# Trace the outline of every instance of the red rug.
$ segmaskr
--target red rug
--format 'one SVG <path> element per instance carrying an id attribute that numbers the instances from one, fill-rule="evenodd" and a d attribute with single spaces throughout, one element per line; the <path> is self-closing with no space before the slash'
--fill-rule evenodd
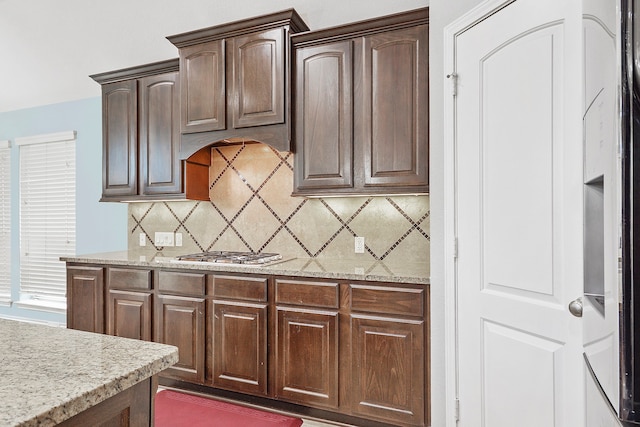
<path id="1" fill-rule="evenodd" d="M 301 419 L 241 406 L 208 398 L 167 390 L 162 390 L 156 394 L 155 403 L 155 427 L 210 427 L 214 426 L 225 427 L 229 426 L 248 427 L 299 427 L 302 423 Z"/>

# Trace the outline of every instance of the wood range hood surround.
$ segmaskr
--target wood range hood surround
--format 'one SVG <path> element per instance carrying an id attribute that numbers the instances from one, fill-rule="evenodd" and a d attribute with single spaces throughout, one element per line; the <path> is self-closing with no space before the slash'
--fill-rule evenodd
<path id="1" fill-rule="evenodd" d="M 182 160 L 184 163 L 184 184 L 185 198 L 188 200 L 197 200 L 210 201 L 209 188 L 209 169 L 211 166 L 211 151 L 213 148 L 247 144 L 257 144 L 263 142 L 254 140 L 248 140 L 238 137 L 208 143 Z"/>

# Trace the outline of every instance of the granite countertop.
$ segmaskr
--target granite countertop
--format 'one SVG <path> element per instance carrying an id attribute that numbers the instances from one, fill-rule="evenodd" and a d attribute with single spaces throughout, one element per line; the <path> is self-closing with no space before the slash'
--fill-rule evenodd
<path id="1" fill-rule="evenodd" d="M 373 260 L 365 261 L 323 258 L 295 258 L 287 259 L 264 266 L 220 264 L 216 265 L 193 262 L 175 262 L 175 256 L 160 252 L 152 255 L 143 254 L 133 251 L 120 251 L 68 257 L 62 257 L 61 260 L 66 262 L 128 266 L 149 267 L 153 268 L 160 267 L 175 269 L 202 270 L 216 272 L 249 273 L 340 280 L 349 280 L 399 283 L 422 284 L 426 285 L 430 284 L 428 262 L 422 263 L 391 263 Z"/>
<path id="2" fill-rule="evenodd" d="M 172 346 L 37 324 L 0 319 L 0 425 L 5 426 L 49 426 L 57 424 L 164 370 L 178 361 L 178 349 Z"/>

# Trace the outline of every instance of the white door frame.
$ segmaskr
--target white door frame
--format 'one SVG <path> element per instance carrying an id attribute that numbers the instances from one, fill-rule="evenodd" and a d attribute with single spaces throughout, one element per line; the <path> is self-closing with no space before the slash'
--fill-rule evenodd
<path id="1" fill-rule="evenodd" d="M 455 97 L 456 77 L 456 39 L 462 33 L 499 10 L 514 2 L 516 0 L 486 0 L 444 28 L 444 69 L 446 74 L 442 76 L 444 91 L 444 199 L 444 269 L 445 355 L 445 427 L 455 427 L 457 419 L 458 381 L 457 328 L 457 301 L 456 258 L 457 246 L 456 240 L 457 233 L 455 197 L 456 198 L 455 166 L 456 156 L 456 101 Z"/>

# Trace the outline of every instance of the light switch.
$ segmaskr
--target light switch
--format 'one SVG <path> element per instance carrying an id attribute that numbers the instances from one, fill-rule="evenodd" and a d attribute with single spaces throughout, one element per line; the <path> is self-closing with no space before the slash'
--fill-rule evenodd
<path id="1" fill-rule="evenodd" d="M 170 232 L 155 232 L 154 239 L 154 245 L 157 246 L 161 247 L 174 246 L 174 233 Z"/>

